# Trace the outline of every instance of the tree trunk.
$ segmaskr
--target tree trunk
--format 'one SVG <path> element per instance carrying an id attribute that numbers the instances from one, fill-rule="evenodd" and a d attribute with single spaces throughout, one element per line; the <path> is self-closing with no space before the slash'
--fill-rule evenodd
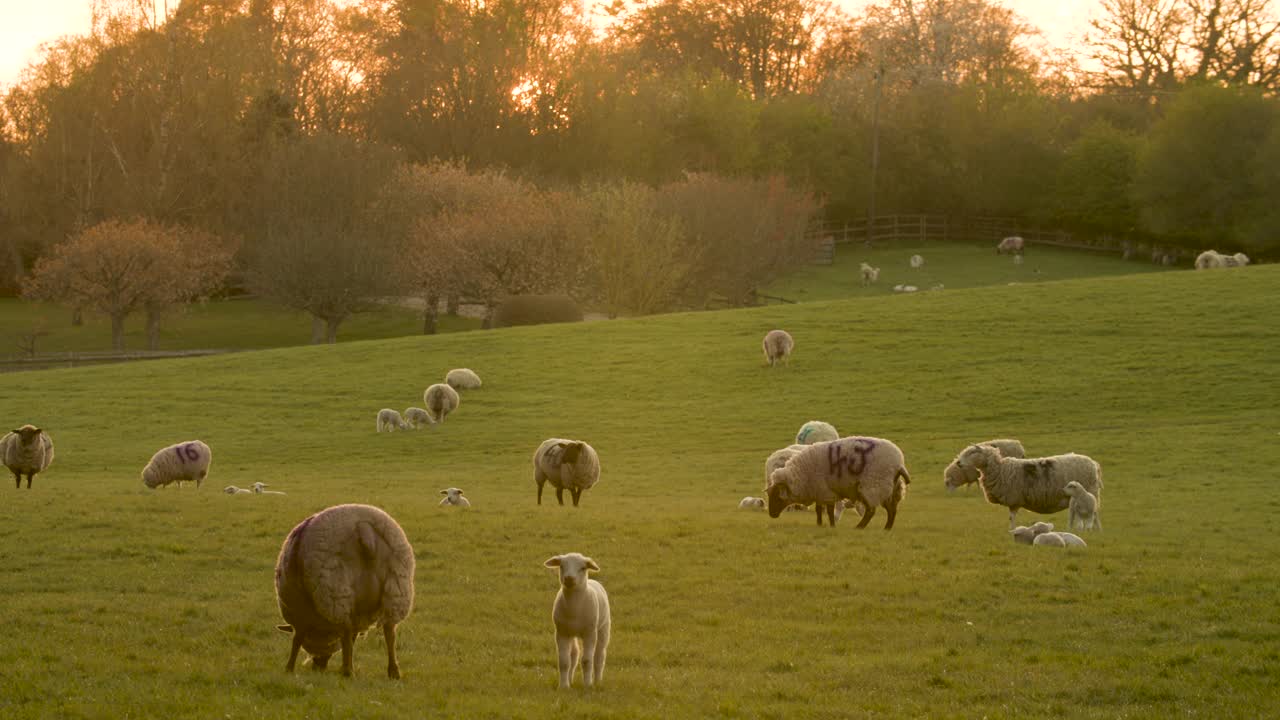
<path id="1" fill-rule="evenodd" d="M 336 340 L 338 328 L 343 318 L 328 318 L 326 322 L 326 342 L 329 344 L 336 344 Z"/>
<path id="2" fill-rule="evenodd" d="M 124 351 L 124 326 L 125 314 L 121 313 L 112 313 L 111 319 L 112 349 L 116 351 Z"/>
<path id="3" fill-rule="evenodd" d="M 312 321 L 311 344 L 320 344 L 324 343 L 325 335 L 325 320 L 317 316 L 313 316 Z"/>
<path id="4" fill-rule="evenodd" d="M 83 309 L 80 307 L 74 307 L 72 313 L 71 324 L 78 327 L 84 325 L 83 314 Z"/>
<path id="5" fill-rule="evenodd" d="M 426 298 L 426 305 L 424 309 L 423 324 L 422 334 L 436 334 L 437 330 L 438 310 L 438 304 L 439 300 L 438 296 L 432 295 Z"/>
<path id="6" fill-rule="evenodd" d="M 457 318 L 459 309 L 460 299 L 457 294 L 451 294 L 447 296 L 446 309 L 446 314 Z"/>
<path id="7" fill-rule="evenodd" d="M 146 314 L 146 341 L 148 350 L 154 351 L 159 349 L 161 313 L 157 310 L 151 310 L 149 309 Z"/>

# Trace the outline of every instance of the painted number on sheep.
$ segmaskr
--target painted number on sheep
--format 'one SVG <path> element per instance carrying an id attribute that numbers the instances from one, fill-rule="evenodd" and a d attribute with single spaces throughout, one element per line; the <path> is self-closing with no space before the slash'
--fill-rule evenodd
<path id="1" fill-rule="evenodd" d="M 842 478 L 846 469 L 852 477 L 861 474 L 867 463 L 867 457 L 875 445 L 874 441 L 860 438 L 852 442 L 852 453 L 846 457 L 843 453 L 843 443 L 832 443 L 828 448 L 829 473 Z"/>
<path id="2" fill-rule="evenodd" d="M 189 443 L 181 445 L 175 447 L 174 450 L 180 461 L 196 461 L 200 459 L 200 453 L 198 449 L 194 444 Z"/>

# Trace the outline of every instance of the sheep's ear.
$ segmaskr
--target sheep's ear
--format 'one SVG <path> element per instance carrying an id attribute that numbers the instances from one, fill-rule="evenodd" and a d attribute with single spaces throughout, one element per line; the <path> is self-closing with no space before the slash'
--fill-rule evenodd
<path id="1" fill-rule="evenodd" d="M 446 490 L 442 490 L 438 493 L 442 495 L 447 495 L 448 493 L 448 491 Z"/>
<path id="2" fill-rule="evenodd" d="M 600 567 L 594 560 L 590 558 L 586 558 L 586 566 L 588 570 L 596 572 L 600 572 Z"/>
<path id="3" fill-rule="evenodd" d="M 294 633 L 294 628 L 290 625 L 286 624 L 276 625 L 276 629 L 286 633 Z"/>
<path id="4" fill-rule="evenodd" d="M 561 563 L 561 556 L 553 556 L 544 562 L 544 566 L 549 568 L 553 568 L 560 567 Z"/>
<path id="5" fill-rule="evenodd" d="M 457 493 L 459 496 L 463 496 L 465 494 L 463 490 L 459 489 L 457 492 Z"/>

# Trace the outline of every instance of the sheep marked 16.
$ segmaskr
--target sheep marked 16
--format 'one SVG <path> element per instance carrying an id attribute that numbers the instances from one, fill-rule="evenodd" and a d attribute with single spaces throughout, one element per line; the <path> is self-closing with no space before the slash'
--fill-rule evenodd
<path id="1" fill-rule="evenodd" d="M 152 489 L 174 483 L 181 487 L 182 482 L 195 480 L 198 489 L 207 476 L 211 462 L 211 451 L 208 445 L 198 439 L 168 446 L 156 452 L 141 472 L 142 481 L 147 487 Z"/>

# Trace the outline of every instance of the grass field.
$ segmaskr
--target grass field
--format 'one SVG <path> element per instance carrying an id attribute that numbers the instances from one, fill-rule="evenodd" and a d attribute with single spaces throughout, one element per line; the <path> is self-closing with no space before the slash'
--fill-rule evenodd
<path id="1" fill-rule="evenodd" d="M 1280 422 L 1280 266 L 1225 271 L 1160 273 L 561 326 L 418 337 L 10 376 L 0 397 L 0 418 L 48 427 L 58 458 L 30 491 L 0 487 L 0 717 L 13 718 L 878 717 L 1254 718 L 1270 713 L 1280 692 L 1280 495 L 1276 491 Z M 279 546 L 292 526 L 318 508 L 350 500 L 378 504 L 400 520 L 417 552 L 417 609 L 400 629 L 401 682 L 387 680 L 380 632 L 357 642 L 356 676 L 283 670 L 290 641 L 280 632 L 271 576 Z M 764 458 L 814 417 L 829 420 L 844 432 L 889 437 L 904 449 L 914 481 L 892 530 L 818 527 L 807 512 L 768 516 L 734 509 L 741 496 L 760 493 Z M 1087 452 L 1104 466 L 1104 532 L 1087 534 L 1091 548 L 1075 553 L 1013 545 L 1004 512 L 974 492 L 945 495 L 940 471 L 967 441 L 1017 436 L 1032 453 Z M 594 556 L 613 601 L 614 635 L 603 689 L 557 693 L 551 609 L 557 579 L 542 560 L 572 550 Z M 549 435 L 586 439 L 599 450 L 605 470 L 578 509 L 535 505 L 529 455 Z M 462 364 L 477 369 L 485 381 L 441 427 L 414 433 L 374 434 L 375 410 L 419 403 L 425 386 Z M 156 448 L 198 436 L 213 446 L 215 460 L 206 487 L 145 491 L 137 474 Z M 759 340 L 772 327 L 786 327 L 798 340 L 791 368 L 763 368 Z M 464 513 L 437 509 L 439 488 L 464 487 L 474 506 Z M 226 496 L 220 487 L 265 481 L 288 496 Z"/>

